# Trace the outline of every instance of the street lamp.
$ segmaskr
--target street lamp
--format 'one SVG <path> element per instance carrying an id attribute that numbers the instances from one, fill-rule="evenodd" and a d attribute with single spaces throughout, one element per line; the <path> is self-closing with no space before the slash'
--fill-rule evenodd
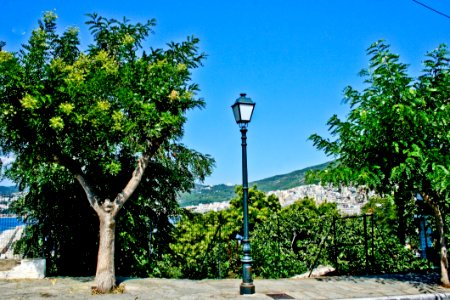
<path id="1" fill-rule="evenodd" d="M 236 122 L 240 127 L 242 143 L 242 174 L 243 182 L 242 186 L 243 194 L 243 221 L 244 235 L 242 240 L 243 248 L 243 256 L 241 260 L 243 269 L 243 280 L 240 286 L 240 295 L 249 294 L 255 294 L 255 288 L 252 277 L 252 259 L 250 255 L 250 247 L 248 221 L 248 189 L 247 166 L 246 136 L 248 124 L 251 120 L 255 104 L 250 98 L 247 98 L 245 93 L 241 93 L 240 96 L 232 106 L 233 111 Z"/>

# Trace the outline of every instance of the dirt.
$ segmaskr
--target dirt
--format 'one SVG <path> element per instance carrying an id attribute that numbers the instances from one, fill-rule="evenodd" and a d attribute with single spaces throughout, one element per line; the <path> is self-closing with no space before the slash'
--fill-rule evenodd
<path id="1" fill-rule="evenodd" d="M 0 271 L 7 271 L 12 269 L 16 266 L 20 264 L 20 260 L 10 259 L 0 259 Z"/>

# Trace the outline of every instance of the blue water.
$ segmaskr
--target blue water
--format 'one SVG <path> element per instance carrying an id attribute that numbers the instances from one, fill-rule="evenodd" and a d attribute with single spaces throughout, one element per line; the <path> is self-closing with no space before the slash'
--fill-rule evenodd
<path id="1" fill-rule="evenodd" d="M 0 233 L 4 231 L 15 227 L 21 225 L 25 224 L 16 218 L 10 217 L 0 217 Z"/>

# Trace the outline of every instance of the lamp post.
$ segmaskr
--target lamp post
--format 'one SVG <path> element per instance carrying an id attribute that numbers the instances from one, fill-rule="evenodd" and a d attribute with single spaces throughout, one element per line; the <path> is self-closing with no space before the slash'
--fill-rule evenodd
<path id="1" fill-rule="evenodd" d="M 247 144 L 246 142 L 247 138 L 246 136 L 248 124 L 251 120 L 255 104 L 250 98 L 247 98 L 245 93 L 241 93 L 240 96 L 232 106 L 233 111 L 236 122 L 240 127 L 242 143 L 242 174 L 243 182 L 242 186 L 243 194 L 243 223 L 244 234 L 242 242 L 243 246 L 243 256 L 241 260 L 243 269 L 243 280 L 240 286 L 240 295 L 249 294 L 255 294 L 255 288 L 252 277 L 252 259 L 250 253 L 250 248 L 248 218 L 248 188 L 247 165 L 247 155 L 246 148 Z"/>

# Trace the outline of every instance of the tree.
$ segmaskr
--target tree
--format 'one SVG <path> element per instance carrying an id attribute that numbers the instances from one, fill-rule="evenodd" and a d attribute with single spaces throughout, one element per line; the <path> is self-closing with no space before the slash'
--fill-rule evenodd
<path id="1" fill-rule="evenodd" d="M 381 40 L 369 46 L 370 64 L 368 69 L 361 71 L 360 75 L 365 78 L 366 88 L 361 92 L 349 87 L 344 90 L 345 100 L 351 107 L 347 120 L 343 121 L 335 115 L 328 122 L 331 135 L 337 139 L 332 141 L 314 134 L 310 138 L 317 148 L 336 158 L 335 164 L 318 175 L 326 182 L 364 184 L 375 190 L 381 195 L 392 192 L 398 195 L 413 195 L 420 194 L 433 210 L 439 235 L 441 278 L 443 284 L 449 286 L 445 220 L 443 216 L 449 207 L 449 196 L 447 187 L 449 183 L 448 170 L 450 163 L 450 137 L 449 133 L 450 111 L 450 79 L 449 54 L 446 46 L 442 45 L 427 54 L 423 75 L 415 80 L 407 75 L 407 66 L 399 61 L 399 56 L 391 52 L 388 45 Z M 395 198 L 398 201 L 410 199 L 410 197 Z M 402 201 L 396 205 L 402 207 Z"/>
<path id="2" fill-rule="evenodd" d="M 132 24 L 125 18 L 121 21 L 90 14 L 88 23 L 94 41 L 85 52 L 79 48 L 78 30 L 70 27 L 61 36 L 56 33 L 56 14 L 47 11 L 20 53 L 0 52 L 0 146 L 4 153 L 13 153 L 16 158 L 8 173 L 10 177 L 21 174 L 21 186 L 25 187 L 40 168 L 62 168 L 82 187 L 89 204 L 94 210 L 100 221 L 100 237 L 95 281 L 99 292 L 109 292 L 115 285 L 114 253 L 116 224 L 118 213 L 139 187 L 148 183 L 145 174 L 154 171 L 157 164 L 165 162 L 186 170 L 202 179 L 209 173 L 213 162 L 211 158 L 186 148 L 178 142 L 183 134 L 185 111 L 205 106 L 203 100 L 195 97 L 198 86 L 190 82 L 191 70 L 200 66 L 206 55 L 198 52 L 198 38 L 190 37 L 182 43 L 169 43 L 167 49 L 150 49 L 149 53 L 142 51 L 142 42 L 152 31 L 155 21 Z M 161 188 L 172 178 L 158 177 Z"/>
<path id="3" fill-rule="evenodd" d="M 97 217 L 89 205 L 82 188 L 65 168 L 39 168 L 35 174 L 29 171 L 14 169 L 14 179 L 25 181 L 29 191 L 21 198 L 11 204 L 10 208 L 12 212 L 22 217 L 27 225 L 24 236 L 16 245 L 16 251 L 27 257 L 45 257 L 47 261 L 47 274 L 51 276 L 92 276 L 95 272 L 95 253 L 98 248 L 98 230 L 94 225 Z M 180 214 L 176 194 L 191 188 L 196 177 L 186 169 L 177 166 L 186 164 L 181 162 L 182 156 L 178 154 L 177 161 L 154 162 L 151 168 L 144 175 L 143 182 L 133 194 L 116 221 L 116 228 L 119 233 L 116 242 L 117 255 L 115 260 L 116 272 L 121 276 L 145 277 L 158 275 L 157 262 L 167 250 L 173 225 L 170 223 L 169 216 Z"/>

